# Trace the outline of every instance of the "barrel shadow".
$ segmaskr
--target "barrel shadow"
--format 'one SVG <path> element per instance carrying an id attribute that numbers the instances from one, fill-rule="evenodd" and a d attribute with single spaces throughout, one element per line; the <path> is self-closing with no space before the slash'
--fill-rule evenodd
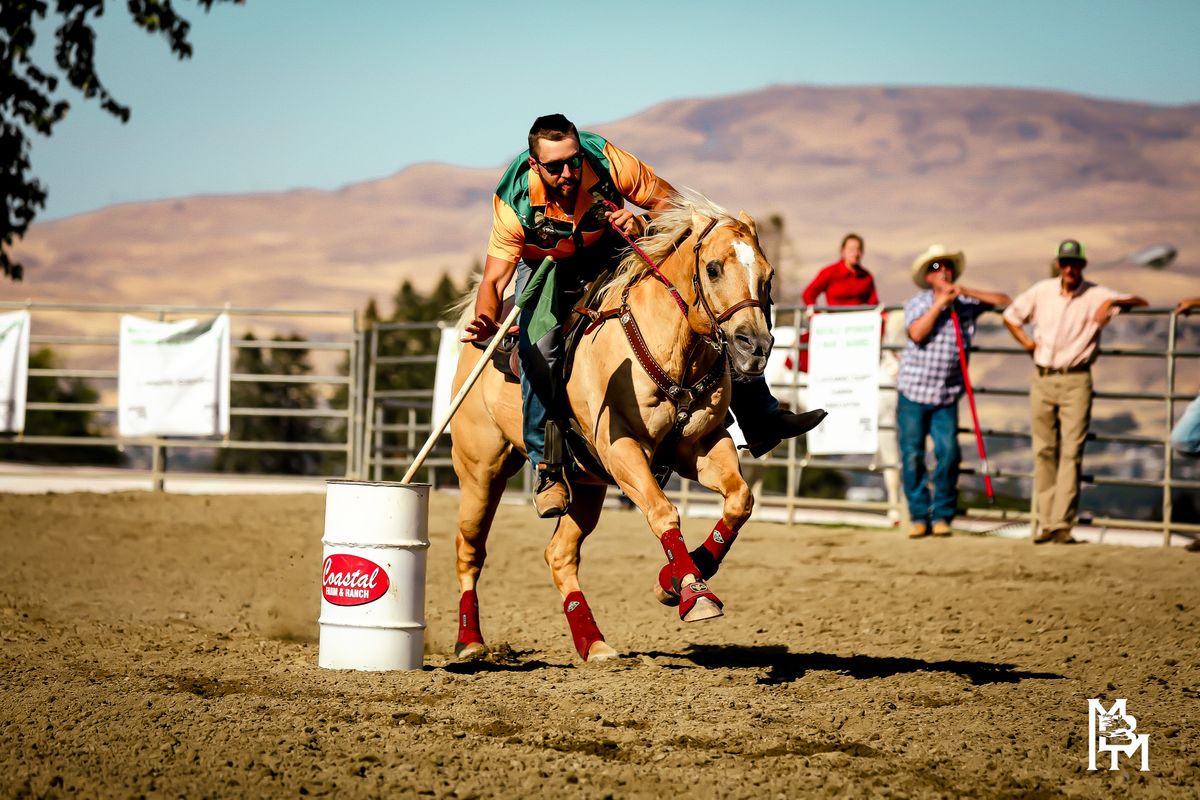
<path id="1" fill-rule="evenodd" d="M 882 678 L 900 674 L 920 672 L 942 672 L 965 677 L 976 685 L 1019 682 L 1025 680 L 1060 680 L 1066 677 L 1056 673 L 1017 670 L 1015 664 L 959 660 L 944 660 L 932 661 L 908 657 L 871 656 L 862 654 L 846 656 L 819 652 L 791 653 L 785 645 L 707 645 L 691 644 L 684 653 L 647 652 L 636 654 L 656 658 L 683 658 L 702 668 L 765 669 L 767 674 L 757 680 L 758 684 L 773 685 L 793 682 L 812 670 L 839 672 L 861 680 Z M 680 665 L 662 664 L 667 668 L 687 668 Z"/>

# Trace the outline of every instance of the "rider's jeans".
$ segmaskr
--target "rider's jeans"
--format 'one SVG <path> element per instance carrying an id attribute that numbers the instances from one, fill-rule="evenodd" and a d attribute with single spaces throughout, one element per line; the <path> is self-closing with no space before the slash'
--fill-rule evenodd
<path id="1" fill-rule="evenodd" d="M 546 422 L 548 418 L 548 409 L 553 403 L 554 376 L 562 357 L 563 342 L 561 327 L 555 327 L 536 343 L 529 341 L 528 330 L 535 304 L 530 302 L 527 308 L 523 308 L 519 318 L 518 353 L 521 365 L 521 386 L 523 417 L 523 437 L 528 457 L 535 468 L 541 463 L 544 449 Z M 520 298 L 534 269 L 522 259 L 517 265 L 516 296 Z"/>

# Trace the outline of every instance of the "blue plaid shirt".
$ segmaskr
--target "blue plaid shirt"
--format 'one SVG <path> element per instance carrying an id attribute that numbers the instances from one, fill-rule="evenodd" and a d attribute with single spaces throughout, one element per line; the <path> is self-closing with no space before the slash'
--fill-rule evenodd
<path id="1" fill-rule="evenodd" d="M 919 345 L 910 338 L 902 354 L 897 384 L 899 390 L 908 400 L 928 405 L 949 405 L 957 402 L 964 392 L 964 387 L 955 332 L 949 308 L 942 311 L 935 323 L 930 337 Z M 973 298 L 958 296 L 953 305 L 960 320 L 965 348 L 969 348 L 979 314 L 991 307 Z M 932 290 L 925 290 L 910 298 L 904 308 L 906 329 L 932 307 L 934 302 Z"/>

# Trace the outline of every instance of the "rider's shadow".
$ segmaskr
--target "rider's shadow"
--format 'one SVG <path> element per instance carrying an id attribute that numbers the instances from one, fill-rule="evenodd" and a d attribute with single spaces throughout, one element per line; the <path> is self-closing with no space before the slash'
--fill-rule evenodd
<path id="1" fill-rule="evenodd" d="M 1014 664 L 956 660 L 929 661 L 915 658 L 860 655 L 844 656 L 819 652 L 801 653 L 790 652 L 785 645 L 715 645 L 691 644 L 685 653 L 649 652 L 638 654 L 655 658 L 683 658 L 702 668 L 765 669 L 767 673 L 758 679 L 758 684 L 773 685 L 793 682 L 812 670 L 839 672 L 858 679 L 886 678 L 893 675 L 920 672 L 940 672 L 963 676 L 976 685 L 999 683 L 1015 683 L 1028 679 L 1047 680 L 1065 679 L 1064 675 L 1048 672 L 1033 672 L 1017 670 Z"/>

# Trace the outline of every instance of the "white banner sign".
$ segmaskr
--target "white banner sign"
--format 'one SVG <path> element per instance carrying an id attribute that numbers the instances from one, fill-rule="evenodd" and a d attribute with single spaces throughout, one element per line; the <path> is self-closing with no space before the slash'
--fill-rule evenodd
<path id="1" fill-rule="evenodd" d="M 874 454 L 878 448 L 879 376 L 881 317 L 877 311 L 814 314 L 810 324 L 809 361 L 807 401 L 810 408 L 824 408 L 829 415 L 816 429 L 807 434 L 808 451 L 813 454 Z"/>
<path id="2" fill-rule="evenodd" d="M 432 410 L 432 421 L 435 425 L 448 412 L 453 396 L 451 389 L 461 351 L 465 345 L 458 340 L 461 332 L 452 327 L 442 328 L 437 359 Z"/>
<path id="3" fill-rule="evenodd" d="M 26 400 L 28 373 L 30 322 L 30 313 L 24 310 L 0 315 L 0 432 L 23 433 L 25 422 Z"/>
<path id="4" fill-rule="evenodd" d="M 118 381 L 118 427 L 120 436 L 204 436 L 225 435 L 229 433 L 230 355 L 229 317 L 224 314 L 209 320 L 185 320 L 173 322 L 155 322 L 128 315 L 121 317 Z"/>

